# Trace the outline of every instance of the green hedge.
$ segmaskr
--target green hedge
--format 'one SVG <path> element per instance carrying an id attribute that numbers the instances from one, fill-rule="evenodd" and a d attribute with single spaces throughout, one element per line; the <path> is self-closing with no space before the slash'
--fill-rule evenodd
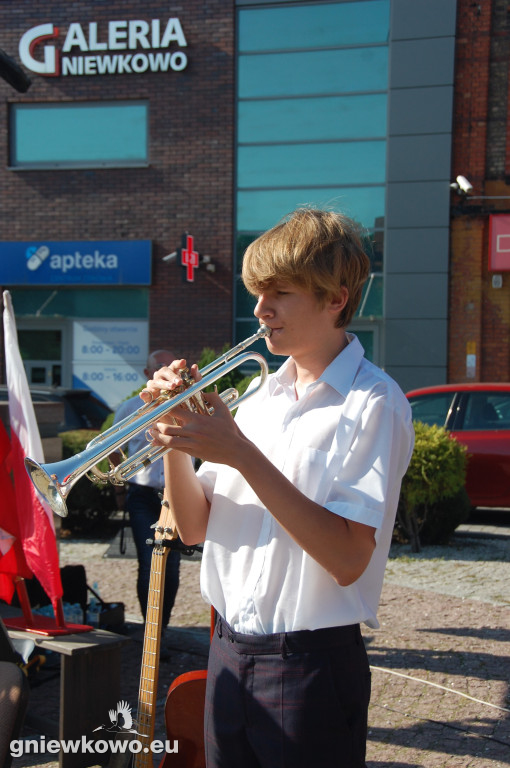
<path id="1" fill-rule="evenodd" d="M 465 488 L 467 457 L 466 448 L 452 437 L 448 431 L 441 427 L 415 422 L 415 446 L 408 470 L 403 478 L 394 536 L 397 541 L 409 541 L 414 551 L 419 551 L 421 544 L 433 544 L 446 542 L 457 526 L 469 516 L 470 504 Z"/>

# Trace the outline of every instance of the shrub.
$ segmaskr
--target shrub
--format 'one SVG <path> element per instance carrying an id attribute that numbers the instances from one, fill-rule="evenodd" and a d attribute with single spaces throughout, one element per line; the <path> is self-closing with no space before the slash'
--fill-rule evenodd
<path id="1" fill-rule="evenodd" d="M 446 544 L 458 525 L 466 521 L 470 513 L 471 505 L 466 489 L 462 487 L 456 494 L 439 500 L 426 508 L 418 508 L 417 515 L 419 520 L 423 520 L 423 525 L 420 534 L 420 541 L 422 545 Z"/>
<path id="2" fill-rule="evenodd" d="M 79 429 L 60 433 L 59 436 L 62 440 L 62 458 L 65 459 L 72 457 L 83 450 L 89 442 L 99 434 L 98 430 Z"/>
<path id="3" fill-rule="evenodd" d="M 466 518 L 469 511 L 469 501 L 464 487 L 465 483 L 467 457 L 466 448 L 457 441 L 442 427 L 415 422 L 415 446 L 408 470 L 403 478 L 395 534 L 397 539 L 410 541 L 413 551 L 419 551 L 422 542 L 429 544 L 447 540 L 459 523 Z"/>

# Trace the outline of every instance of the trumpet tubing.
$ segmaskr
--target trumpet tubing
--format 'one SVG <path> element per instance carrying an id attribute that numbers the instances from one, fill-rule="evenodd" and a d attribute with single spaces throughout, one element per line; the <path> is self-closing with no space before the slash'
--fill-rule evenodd
<path id="1" fill-rule="evenodd" d="M 214 410 L 207 405 L 203 396 L 203 390 L 234 369 L 251 360 L 260 365 L 260 381 L 257 387 L 239 397 L 236 389 L 228 389 L 219 396 L 230 410 L 237 407 L 241 402 L 256 393 L 266 380 L 268 372 L 267 362 L 260 353 L 243 351 L 255 342 L 271 334 L 271 329 L 262 324 L 257 332 L 200 370 L 201 380 L 196 382 L 188 376 L 187 368 L 182 371 L 183 385 L 175 390 L 162 392 L 158 398 L 142 406 L 135 412 L 89 442 L 83 451 L 68 459 L 58 462 L 41 464 L 30 458 L 25 458 L 25 465 L 32 482 L 57 515 L 64 517 L 68 514 L 66 499 L 71 489 L 80 478 L 90 472 L 97 479 L 115 484 L 123 484 L 143 468 L 160 458 L 171 449 L 150 444 L 142 450 L 105 472 L 100 471 L 97 465 L 111 454 L 118 450 L 139 432 L 146 432 L 150 426 L 177 407 L 186 408 L 198 413 L 211 415 Z"/>

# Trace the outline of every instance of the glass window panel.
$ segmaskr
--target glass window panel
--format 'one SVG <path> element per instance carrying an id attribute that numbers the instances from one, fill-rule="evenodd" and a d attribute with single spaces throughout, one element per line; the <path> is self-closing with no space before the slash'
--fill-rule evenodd
<path id="1" fill-rule="evenodd" d="M 245 252 L 249 244 L 255 240 L 261 233 L 259 230 L 258 232 L 240 233 L 237 234 L 236 243 L 236 274 L 241 274 L 242 260 Z"/>
<path id="2" fill-rule="evenodd" d="M 61 337 L 62 335 L 60 330 L 47 330 L 37 331 L 20 329 L 18 332 L 18 339 L 21 357 L 28 360 L 52 360 L 61 358 Z"/>
<path id="3" fill-rule="evenodd" d="M 384 234 L 383 230 L 380 230 L 371 233 L 366 244 L 366 251 L 370 258 L 372 272 L 383 273 Z M 377 226 L 383 227 L 384 223 L 382 220 L 377 222 Z"/>
<path id="4" fill-rule="evenodd" d="M 488 404 L 493 407 L 500 428 L 510 429 L 510 394 L 506 392 L 495 393 L 495 392 L 488 395 Z"/>
<path id="5" fill-rule="evenodd" d="M 410 402 L 413 420 L 422 422 L 428 425 L 433 425 L 444 426 L 451 406 L 454 393 L 449 392 L 410 397 Z"/>
<path id="6" fill-rule="evenodd" d="M 245 9 L 239 12 L 239 27 L 240 51 L 274 50 L 300 47 L 304 48 L 360 44 L 371 42 L 387 42 L 389 27 L 389 0 L 369 0 L 365 2 L 336 3 L 320 5 L 316 3 L 290 8 Z"/>
<path id="7" fill-rule="evenodd" d="M 301 144 L 240 147 L 238 151 L 238 188 L 257 187 L 339 185 L 385 183 L 385 141 L 376 141 L 309 144 Z"/>
<path id="8" fill-rule="evenodd" d="M 302 188 L 296 189 L 239 191 L 237 197 L 237 214 L 238 230 L 262 232 L 274 225 L 284 216 L 300 206 L 309 206 L 340 211 L 353 218 L 369 229 L 379 226 L 384 217 L 385 187 L 381 185 L 372 187 L 347 188 L 310 189 Z"/>
<path id="9" fill-rule="evenodd" d="M 324 95 L 330 93 L 350 93 L 358 91 L 386 91 L 388 80 L 388 47 L 379 47 L 255 55 L 241 55 L 238 60 L 239 98 L 277 96 Z"/>
<path id="10" fill-rule="evenodd" d="M 239 282 L 236 286 L 236 312 L 239 317 L 252 317 L 256 302 L 255 297 L 250 294 L 243 285 L 241 278 L 239 278 Z"/>
<path id="11" fill-rule="evenodd" d="M 367 330 L 360 330 L 354 329 L 353 332 L 355 333 L 363 347 L 365 352 L 365 357 L 370 361 L 374 362 L 374 332 Z"/>
<path id="12" fill-rule="evenodd" d="M 58 290 L 52 298 L 53 291 L 48 289 L 10 288 L 13 304 L 16 309 L 16 316 L 35 315 L 44 306 L 40 314 L 44 317 L 58 316 L 91 318 L 95 317 L 104 318 L 147 318 L 149 309 L 148 288 L 143 287 L 133 288 L 120 288 L 105 290 L 89 288 L 85 289 L 66 289 Z"/>
<path id="13" fill-rule="evenodd" d="M 494 393 L 474 392 L 469 394 L 467 401 L 466 411 L 463 429 L 468 430 L 485 430 L 506 429 L 510 429 L 510 399 L 507 393 Z"/>
<path id="14" fill-rule="evenodd" d="M 253 317 L 247 318 L 239 318 L 236 323 L 236 341 L 240 341 L 248 337 L 256 332 L 260 326 L 260 325 L 257 319 Z M 251 350 L 254 347 L 250 347 Z M 265 341 L 264 344 L 265 347 Z"/>
<path id="15" fill-rule="evenodd" d="M 61 386 L 62 380 L 62 366 L 59 364 L 54 364 L 51 368 L 51 382 L 53 386 Z"/>
<path id="16" fill-rule="evenodd" d="M 30 383 L 37 384 L 46 384 L 46 368 L 37 366 L 33 366 L 31 369 L 30 378 Z"/>
<path id="17" fill-rule="evenodd" d="M 81 165 L 88 166 L 110 164 L 147 164 L 147 138 L 148 104 L 139 102 L 120 102 L 113 104 L 102 103 L 62 104 L 11 104 L 11 166 L 46 167 Z"/>
<path id="18" fill-rule="evenodd" d="M 309 99 L 293 99 L 242 101 L 238 106 L 238 139 L 239 143 L 342 139 L 353 138 L 373 138 L 386 136 L 386 112 L 387 98 L 386 94 L 371 94 L 339 97 L 321 97 Z"/>
<path id="19" fill-rule="evenodd" d="M 383 274 L 373 274 L 369 277 L 364 286 L 360 303 L 356 313 L 356 317 L 383 317 Z"/>

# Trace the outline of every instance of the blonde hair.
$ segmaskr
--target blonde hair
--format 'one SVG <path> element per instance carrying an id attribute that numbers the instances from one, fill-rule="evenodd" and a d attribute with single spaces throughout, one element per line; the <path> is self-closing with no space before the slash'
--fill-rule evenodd
<path id="1" fill-rule="evenodd" d="M 363 248 L 362 230 L 355 222 L 343 214 L 315 209 L 302 208 L 295 211 L 248 246 L 243 260 L 242 279 L 248 291 L 254 295 L 258 295 L 278 281 L 289 282 L 315 294 L 321 306 L 338 296 L 339 288 L 346 287 L 348 294 L 348 300 L 337 321 L 337 327 L 346 327 L 351 320 L 360 302 L 362 289 L 370 270 L 370 261 Z"/>

